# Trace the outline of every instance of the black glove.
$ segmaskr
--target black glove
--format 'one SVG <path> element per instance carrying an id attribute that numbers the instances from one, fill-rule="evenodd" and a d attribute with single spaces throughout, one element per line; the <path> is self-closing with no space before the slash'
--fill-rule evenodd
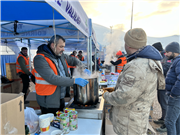
<path id="1" fill-rule="evenodd" d="M 30 78 L 32 75 L 32 73 L 30 73 L 29 76 Z"/>

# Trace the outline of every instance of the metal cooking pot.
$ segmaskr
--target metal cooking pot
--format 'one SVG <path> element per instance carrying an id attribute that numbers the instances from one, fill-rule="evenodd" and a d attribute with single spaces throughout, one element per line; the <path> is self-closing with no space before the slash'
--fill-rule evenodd
<path id="1" fill-rule="evenodd" d="M 75 104 L 88 105 L 93 105 L 97 104 L 97 103 L 99 100 L 98 85 L 97 77 L 95 78 L 91 78 L 85 79 L 89 81 L 89 83 L 84 87 L 80 86 L 76 84 L 75 83 L 73 87 L 74 89 L 74 102 Z"/>

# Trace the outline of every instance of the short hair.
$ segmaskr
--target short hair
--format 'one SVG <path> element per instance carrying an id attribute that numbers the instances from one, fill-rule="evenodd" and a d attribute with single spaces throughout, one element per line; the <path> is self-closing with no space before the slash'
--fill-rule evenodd
<path id="1" fill-rule="evenodd" d="M 27 50 L 27 47 L 23 47 L 22 46 L 21 51 L 26 50 Z"/>
<path id="2" fill-rule="evenodd" d="M 73 55 L 75 53 L 77 53 L 77 51 L 73 51 Z"/>
<path id="3" fill-rule="evenodd" d="M 81 49 L 78 53 L 82 53 Z"/>
<path id="4" fill-rule="evenodd" d="M 65 41 L 65 40 L 62 36 L 58 35 L 53 35 L 50 40 L 48 44 L 50 47 L 51 43 L 55 43 L 57 45 L 59 40 L 62 39 L 64 43 Z"/>

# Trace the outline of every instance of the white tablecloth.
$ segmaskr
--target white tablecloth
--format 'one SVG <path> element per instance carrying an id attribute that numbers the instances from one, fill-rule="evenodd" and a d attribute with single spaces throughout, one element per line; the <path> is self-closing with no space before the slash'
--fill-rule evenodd
<path id="1" fill-rule="evenodd" d="M 78 129 L 74 131 L 71 131 L 67 134 L 76 135 L 81 135 L 79 134 L 84 135 L 100 135 L 101 133 L 102 124 L 102 120 L 86 119 L 84 119 L 78 118 Z M 40 133 L 40 135 L 50 135 L 52 131 L 57 130 L 58 130 L 58 129 L 54 127 L 50 127 L 50 130 L 45 132 Z"/>

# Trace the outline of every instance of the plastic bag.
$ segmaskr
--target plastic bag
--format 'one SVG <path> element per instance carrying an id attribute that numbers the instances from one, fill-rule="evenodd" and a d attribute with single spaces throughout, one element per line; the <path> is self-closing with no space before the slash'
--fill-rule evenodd
<path id="1" fill-rule="evenodd" d="M 24 109 L 25 119 L 25 125 L 27 125 L 29 129 L 29 133 L 31 134 L 37 132 L 39 129 L 39 118 L 34 109 L 29 107 L 26 107 L 25 111 Z"/>

